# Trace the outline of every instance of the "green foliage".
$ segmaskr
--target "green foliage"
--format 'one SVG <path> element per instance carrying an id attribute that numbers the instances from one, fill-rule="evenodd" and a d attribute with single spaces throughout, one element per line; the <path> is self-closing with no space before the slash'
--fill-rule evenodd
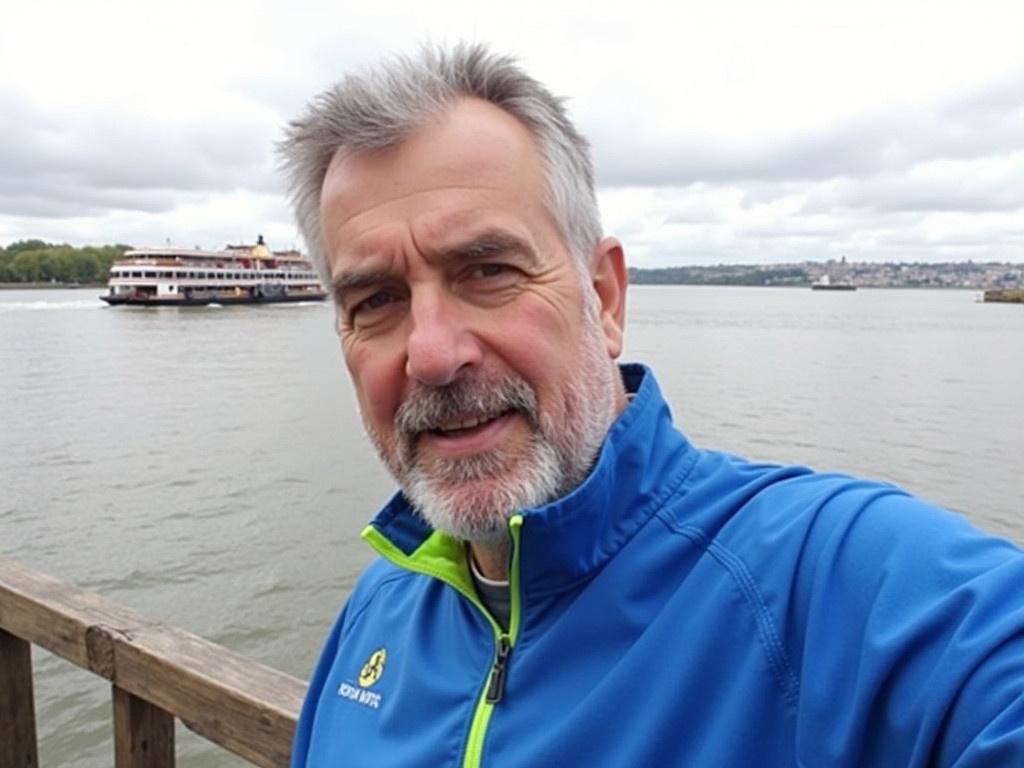
<path id="1" fill-rule="evenodd" d="M 78 248 L 65 244 L 50 244 L 40 240 L 31 239 L 17 242 L 0 249 L 0 283 L 44 282 L 67 283 L 106 283 L 110 265 L 132 247 L 127 245 L 89 246 Z"/>
<path id="2" fill-rule="evenodd" d="M 43 240 L 34 239 L 15 242 L 5 248 L 6 252 L 11 254 L 15 254 L 24 251 L 29 251 L 40 250 L 49 246 Z"/>
<path id="3" fill-rule="evenodd" d="M 781 266 L 754 267 L 747 265 L 719 265 L 715 266 L 655 268 L 629 268 L 629 279 L 632 284 L 730 285 L 757 286 L 774 285 L 806 285 L 812 282 L 807 272 L 801 267 Z"/>

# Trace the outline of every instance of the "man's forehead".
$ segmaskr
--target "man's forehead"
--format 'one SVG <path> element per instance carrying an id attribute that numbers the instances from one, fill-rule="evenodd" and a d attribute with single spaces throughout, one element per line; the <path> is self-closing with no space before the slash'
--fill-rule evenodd
<path id="1" fill-rule="evenodd" d="M 322 186 L 322 204 L 343 204 L 357 209 L 369 200 L 408 193 L 418 188 L 479 184 L 486 186 L 545 186 L 543 166 L 539 150 L 530 131 L 516 118 L 495 106 L 475 99 L 468 99 L 457 103 L 439 115 L 437 119 L 414 129 L 400 141 L 388 147 L 357 152 L 343 148 L 336 151 L 329 164 Z"/>
<path id="2" fill-rule="evenodd" d="M 448 210 L 432 210 L 419 216 L 412 222 L 398 220 L 364 228 L 350 226 L 339 232 L 336 245 L 354 258 L 361 259 L 394 250 L 397 243 L 405 243 L 425 253 L 447 250 L 484 237 L 509 240 L 528 237 L 530 233 L 519 222 L 500 209 L 483 206 L 454 206 Z"/>

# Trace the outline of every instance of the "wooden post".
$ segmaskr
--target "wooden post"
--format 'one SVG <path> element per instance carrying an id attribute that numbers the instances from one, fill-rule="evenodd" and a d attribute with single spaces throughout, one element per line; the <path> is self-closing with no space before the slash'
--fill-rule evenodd
<path id="1" fill-rule="evenodd" d="M 125 691 L 112 685 L 115 759 L 115 768 L 173 768 L 175 761 L 174 738 L 174 718 L 170 713 L 148 702 Z"/>
<path id="2" fill-rule="evenodd" d="M 0 768 L 37 768 L 38 762 L 30 644 L 0 628 Z"/>

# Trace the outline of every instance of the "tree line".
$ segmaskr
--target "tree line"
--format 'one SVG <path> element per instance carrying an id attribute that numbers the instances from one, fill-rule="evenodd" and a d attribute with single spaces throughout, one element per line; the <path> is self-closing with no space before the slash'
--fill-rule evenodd
<path id="1" fill-rule="evenodd" d="M 759 267 L 748 265 L 718 265 L 712 266 L 674 267 L 660 268 L 629 268 L 629 280 L 631 284 L 660 284 L 757 286 L 774 285 L 808 285 L 813 281 L 806 270 L 797 266 Z"/>
<path id="2" fill-rule="evenodd" d="M 111 263 L 123 256 L 132 246 L 120 244 L 115 245 L 75 247 L 65 244 L 53 244 L 33 239 L 15 242 L 5 247 L 0 247 L 0 283 L 106 283 Z"/>

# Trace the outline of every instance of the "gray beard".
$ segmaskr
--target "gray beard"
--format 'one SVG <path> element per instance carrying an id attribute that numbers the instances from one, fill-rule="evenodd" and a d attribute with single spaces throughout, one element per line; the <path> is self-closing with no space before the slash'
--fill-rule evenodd
<path id="1" fill-rule="evenodd" d="M 531 444 L 529 454 L 519 460 L 512 466 L 499 455 L 494 453 L 454 460 L 437 461 L 429 472 L 420 464 L 414 466 L 403 484 L 405 493 L 414 507 L 433 529 L 467 542 L 486 543 L 501 540 L 507 536 L 507 520 L 519 510 L 541 505 L 561 495 L 565 482 L 564 471 L 552 446 L 547 442 L 535 439 Z M 434 478 L 444 477 L 446 488 Z"/>
<path id="2" fill-rule="evenodd" d="M 370 435 L 390 471 L 419 515 L 435 530 L 469 543 L 492 543 L 508 537 L 507 519 L 523 509 L 540 506 L 568 493 L 585 479 L 598 455 L 605 436 L 616 415 L 615 400 L 617 370 L 606 355 L 597 325 L 591 327 L 580 354 L 578 373 L 561 390 L 564 412 L 558 422 L 539 410 L 535 391 L 517 375 L 500 378 L 481 376 L 459 380 L 443 387 L 418 389 L 401 404 L 395 415 L 395 428 L 398 444 L 388 451 L 379 435 L 369 428 Z M 493 418 L 512 411 L 526 419 L 533 433 L 528 445 L 513 452 L 501 447 L 487 453 L 458 459 L 437 459 L 427 464 L 417 455 L 416 444 L 420 433 L 469 416 Z"/>

